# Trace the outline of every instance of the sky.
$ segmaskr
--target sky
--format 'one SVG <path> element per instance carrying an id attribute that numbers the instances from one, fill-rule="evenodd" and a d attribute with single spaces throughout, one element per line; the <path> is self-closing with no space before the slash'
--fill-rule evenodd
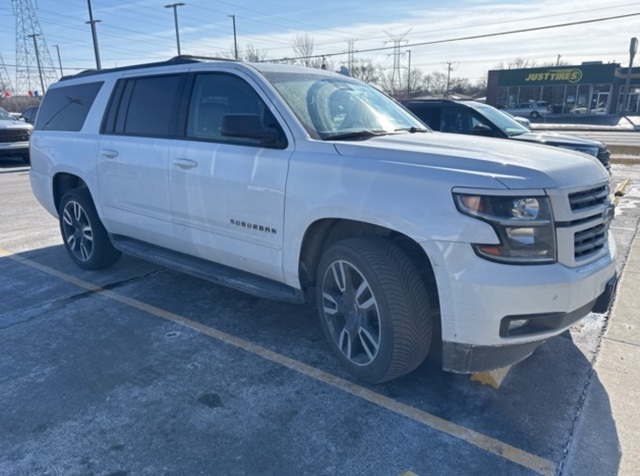
<path id="1" fill-rule="evenodd" d="M 640 13 L 640 2 L 601 0 L 458 0 L 446 2 L 442 0 L 299 0 L 295 2 L 288 0 L 183 0 L 184 6 L 176 7 L 182 54 L 216 56 L 233 51 L 233 20 L 230 14 L 235 16 L 237 41 L 240 49 L 249 43 L 272 60 L 295 56 L 292 45 L 297 35 L 308 35 L 314 42 L 314 54 L 335 55 L 328 56 L 336 67 L 346 63 L 349 41 L 353 43 L 356 58 L 366 59 L 390 69 L 394 66 L 393 50 L 358 52 L 364 50 L 393 47 L 396 41 L 400 47 L 399 66 L 406 70 L 410 56 L 412 69 L 418 68 L 425 74 L 437 71 L 445 74 L 450 63 L 453 77 L 467 77 L 473 82 L 486 78 L 487 71 L 517 58 L 534 61 L 539 65 L 561 61 L 574 65 L 586 61 L 614 62 L 626 66 L 629 62 L 629 45 L 631 37 L 640 37 L 640 16 L 593 22 L 588 21 Z M 91 0 L 98 41 L 102 68 L 165 60 L 177 54 L 173 8 L 165 8 L 167 0 L 116 1 L 112 0 Z M 15 85 L 17 23 L 14 13 L 19 4 L 32 3 L 47 48 L 40 55 L 44 64 L 50 56 L 52 62 L 44 67 L 55 69 L 58 76 L 60 62 L 65 75 L 96 67 L 87 0 L 4 0 L 0 6 L 0 54 L 11 82 Z M 465 37 L 500 33 L 575 22 L 589 22 L 576 25 L 483 38 L 458 40 Z M 21 30 L 34 29 L 34 25 L 27 25 Z M 634 63 L 640 66 L 640 58 Z"/>

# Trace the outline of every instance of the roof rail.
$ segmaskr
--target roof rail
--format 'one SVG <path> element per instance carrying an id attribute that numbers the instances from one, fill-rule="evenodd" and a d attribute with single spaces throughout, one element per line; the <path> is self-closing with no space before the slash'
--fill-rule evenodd
<path id="1" fill-rule="evenodd" d="M 179 55 L 164 61 L 126 66 L 112 68 L 99 70 L 91 69 L 82 71 L 74 75 L 64 76 L 59 80 L 61 81 L 81 77 L 101 74 L 106 73 L 124 71 L 142 69 L 154 67 L 167 66 L 182 64 L 197 63 L 205 61 L 223 61 L 236 62 L 236 60 L 227 58 L 215 57 L 184 55 Z"/>

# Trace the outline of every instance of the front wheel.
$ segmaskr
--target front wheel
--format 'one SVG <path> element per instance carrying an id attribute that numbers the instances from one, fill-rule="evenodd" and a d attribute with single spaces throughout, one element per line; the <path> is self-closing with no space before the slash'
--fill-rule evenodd
<path id="1" fill-rule="evenodd" d="M 386 239 L 374 237 L 360 237 L 343 240 L 331 246 L 321 258 L 317 272 L 317 297 L 318 309 L 323 329 L 333 351 L 347 368 L 359 379 L 372 383 L 380 383 L 409 373 L 422 363 L 428 352 L 432 334 L 432 312 L 425 287 L 414 265 L 398 247 Z"/>
<path id="2" fill-rule="evenodd" d="M 530 117 L 534 119 L 536 119 L 541 116 L 540 115 L 537 111 L 533 111 L 532 113 L 531 111 Z"/>
<path id="3" fill-rule="evenodd" d="M 102 223 L 99 218 L 89 191 L 85 188 L 71 190 L 64 194 L 59 207 L 59 218 L 62 237 L 68 253 L 75 263 L 83 269 L 94 270 L 105 268 L 114 264 L 119 260 L 121 253 L 114 248 Z"/>

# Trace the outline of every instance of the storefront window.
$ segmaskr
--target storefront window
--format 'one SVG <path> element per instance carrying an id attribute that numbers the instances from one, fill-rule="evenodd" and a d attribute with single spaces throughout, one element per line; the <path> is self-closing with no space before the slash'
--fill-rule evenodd
<path id="1" fill-rule="evenodd" d="M 561 114 L 566 113 L 565 100 L 565 95 L 566 85 L 556 85 L 554 86 L 543 86 L 542 95 L 542 100 L 552 107 L 552 113 L 557 114 Z"/>
<path id="2" fill-rule="evenodd" d="M 518 102 L 522 103 L 527 102 L 539 101 L 541 97 L 541 92 L 542 86 L 526 86 L 524 87 L 520 87 L 520 92 Z"/>
<path id="3" fill-rule="evenodd" d="M 567 85 L 566 88 L 564 103 L 563 112 L 566 113 L 571 113 L 576 106 L 577 88 L 579 87 L 576 85 Z"/>

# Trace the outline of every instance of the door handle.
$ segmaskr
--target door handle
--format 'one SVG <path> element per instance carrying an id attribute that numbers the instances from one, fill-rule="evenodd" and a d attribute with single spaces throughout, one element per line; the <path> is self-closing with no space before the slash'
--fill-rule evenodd
<path id="1" fill-rule="evenodd" d="M 101 150 L 101 155 L 107 159 L 113 159 L 117 157 L 118 157 L 119 154 L 118 151 L 109 149 L 105 149 Z"/>
<path id="2" fill-rule="evenodd" d="M 196 161 L 188 159 L 180 158 L 178 159 L 174 159 L 173 164 L 183 169 L 191 169 L 197 167 L 198 163 Z"/>

